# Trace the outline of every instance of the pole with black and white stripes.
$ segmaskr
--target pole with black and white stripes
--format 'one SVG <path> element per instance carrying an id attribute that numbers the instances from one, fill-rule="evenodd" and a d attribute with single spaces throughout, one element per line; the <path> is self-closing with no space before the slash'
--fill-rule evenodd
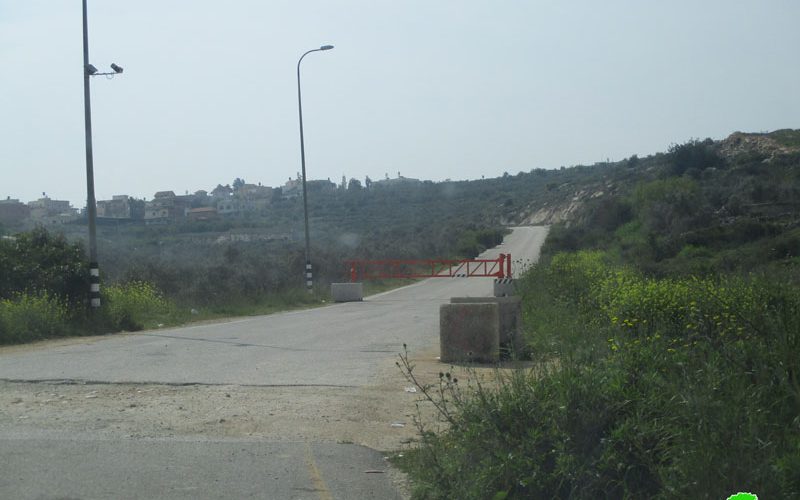
<path id="1" fill-rule="evenodd" d="M 87 1 L 83 0 L 82 4 L 83 26 L 83 55 L 84 69 L 83 74 L 84 84 L 86 164 L 87 194 L 87 214 L 89 230 L 90 292 L 90 304 L 93 309 L 100 307 L 99 274 L 96 239 L 96 204 L 94 186 L 91 117 L 90 92 L 90 78 L 92 73 L 90 69 L 88 45 Z"/>
<path id="2" fill-rule="evenodd" d="M 304 53 L 298 61 L 297 66 L 298 109 L 299 113 L 300 138 L 301 154 L 302 181 L 303 201 L 305 232 L 305 270 L 306 286 L 309 293 L 313 292 L 313 275 L 310 254 L 310 248 L 309 225 L 307 195 L 305 159 L 304 142 L 302 109 L 300 75 L 300 65 L 304 57 L 313 52 L 329 50 L 335 48 L 331 45 L 324 45 L 317 49 L 310 50 Z"/>
<path id="3" fill-rule="evenodd" d="M 89 237 L 90 299 L 91 308 L 96 309 L 100 307 L 100 283 L 98 257 L 96 238 L 96 202 L 94 184 L 92 138 L 90 92 L 90 79 L 94 76 L 113 76 L 123 73 L 123 68 L 111 63 L 112 72 L 99 72 L 94 66 L 89 63 L 88 36 L 87 0 L 82 0 L 83 39 L 83 69 L 84 91 L 85 139 L 86 162 L 87 200 L 86 212 L 88 221 Z"/>
<path id="4" fill-rule="evenodd" d="M 306 263 L 306 286 L 308 291 L 311 292 L 313 291 L 313 277 L 312 266 L 309 260 L 307 260 Z"/>

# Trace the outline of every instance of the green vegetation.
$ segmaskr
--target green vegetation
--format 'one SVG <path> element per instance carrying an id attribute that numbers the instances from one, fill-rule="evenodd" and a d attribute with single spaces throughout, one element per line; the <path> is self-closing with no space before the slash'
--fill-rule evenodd
<path id="1" fill-rule="evenodd" d="M 319 289 L 348 278 L 345 259 L 469 257 L 498 242 L 503 233 L 495 228 L 553 210 L 571 214 L 570 221 L 553 226 L 540 263 L 519 281 L 527 338 L 536 368 L 499 375 L 500 385 L 463 387 L 451 374 L 442 373 L 438 386 L 421 388 L 447 425 L 441 433 L 422 427 L 422 442 L 401 462 L 412 474 L 417 498 L 720 498 L 743 488 L 769 498 L 800 497 L 800 161 L 800 131 L 784 130 L 766 134 L 736 134 L 723 142 L 693 140 L 652 156 L 551 171 L 538 170 L 482 181 L 360 186 L 315 194 L 310 198 L 313 261 Z M 0 240 L 0 343 L 13 343 L 66 335 L 138 329 L 221 315 L 244 314 L 320 304 L 326 297 L 303 292 L 302 211 L 298 199 L 277 199 L 265 214 L 160 227 L 100 227 L 104 306 L 101 314 L 88 314 L 86 258 L 75 234 L 60 237 L 40 229 Z M 407 376 L 414 368 L 402 357 Z"/>
<path id="2" fill-rule="evenodd" d="M 766 155 L 754 150 L 729 157 L 718 156 L 719 146 L 708 141 L 691 141 L 683 145 L 671 147 L 669 154 L 638 160 L 633 176 L 623 161 L 607 172 L 607 178 L 617 186 L 617 194 L 590 200 L 570 227 L 555 226 L 547 242 L 548 253 L 592 248 L 604 250 L 615 257 L 615 262 L 631 264 L 649 274 L 660 276 L 722 274 L 776 267 L 784 268 L 800 255 L 797 225 L 800 200 L 800 153 Z"/>
<path id="3" fill-rule="evenodd" d="M 302 200 L 276 198 L 265 214 L 246 214 L 213 221 L 186 221 L 180 224 L 157 226 L 99 226 L 98 244 L 104 283 L 148 282 L 183 309 L 200 311 L 200 315 L 239 314 L 272 309 L 270 305 L 288 301 L 299 306 L 310 305 L 304 293 L 304 261 Z M 512 216 L 516 202 L 506 205 L 513 191 L 515 199 L 523 199 L 526 189 L 514 186 L 519 182 L 512 178 L 472 182 L 418 183 L 313 193 L 309 197 L 312 264 L 318 294 L 314 298 L 317 304 L 324 300 L 330 283 L 348 281 L 350 277 L 345 261 L 357 259 L 405 259 L 471 257 L 498 243 L 506 231 L 497 227 L 497 218 Z M 528 193 L 549 175 L 526 174 Z M 73 239 L 84 238 L 85 229 L 68 227 Z"/>
<path id="4" fill-rule="evenodd" d="M 67 308 L 61 300 L 46 293 L 37 295 L 27 294 L 18 294 L 12 298 L 0 299 L 0 344 L 21 343 L 39 339 L 67 335 L 71 334 L 73 330 Z"/>
<path id="5" fill-rule="evenodd" d="M 781 145 L 789 147 L 800 148 L 800 130 L 782 129 L 783 130 L 778 130 L 766 135 L 773 139 Z"/>
<path id="6" fill-rule="evenodd" d="M 181 318 L 176 317 L 176 310 L 151 283 L 132 281 L 127 283 L 112 285 L 104 289 L 102 298 L 105 305 L 102 312 L 114 330 L 136 331 L 146 328 L 153 328 L 161 324 L 173 324 L 179 322 Z"/>
<path id="7" fill-rule="evenodd" d="M 797 195 L 800 191 L 800 156 L 794 153 L 767 158 L 760 154 L 720 157 L 715 143 L 694 140 L 663 155 L 615 164 L 605 174 L 617 187 L 615 194 L 590 200 L 570 224 L 553 227 L 545 249 L 545 258 L 519 281 L 526 330 L 536 367 L 499 375 L 500 385 L 462 387 L 445 373 L 440 384 L 423 392 L 436 404 L 448 430 L 436 434 L 422 427 L 421 444 L 399 461 L 414 477 L 415 498 L 723 498 L 735 491 L 750 490 L 765 498 L 797 498 L 800 494 L 800 288 L 798 266 Z"/>
<path id="8" fill-rule="evenodd" d="M 88 267 L 80 245 L 69 244 L 63 236 L 52 235 L 40 228 L 29 233 L 18 234 L 14 239 L 0 239 L 0 343 L 18 343 L 37 339 L 74 334 L 73 317 L 70 308 L 84 302 L 88 296 Z"/>
<path id="9" fill-rule="evenodd" d="M 510 232 L 506 230 L 492 229 L 478 230 L 480 231 L 471 230 L 464 232 L 458 242 L 457 249 L 458 255 L 464 258 L 472 259 L 476 257 L 487 249 L 492 248 L 502 243 L 504 236 Z"/>
<path id="10" fill-rule="evenodd" d="M 426 182 L 410 186 L 380 187 L 316 193 L 312 201 L 312 255 L 316 292 L 310 296 L 305 290 L 301 203 L 297 199 L 276 200 L 268 216 L 247 215 L 212 221 L 188 222 L 163 226 L 98 226 L 98 239 L 104 307 L 97 314 L 88 312 L 88 268 L 82 242 L 86 228 L 64 225 L 64 233 L 51 233 L 40 227 L 0 242 L 0 295 L 8 312 L 24 306 L 31 316 L 34 298 L 43 317 L 54 317 L 41 327 L 17 321 L 13 333 L 2 334 L 3 343 L 15 343 L 51 337 L 134 330 L 230 316 L 262 314 L 326 303 L 329 283 L 350 280 L 345 260 L 356 259 L 471 257 L 500 242 L 506 230 L 488 226 L 490 218 L 481 215 L 473 198 L 477 185 L 470 183 L 449 183 L 445 186 Z M 376 293 L 390 288 L 398 283 L 367 283 L 366 293 Z M 486 203 L 495 203 L 495 197 L 487 195 Z M 497 210 L 508 210 L 501 202 Z M 433 213 L 442 220 L 430 220 Z"/>
<path id="11" fill-rule="evenodd" d="M 69 243 L 63 235 L 50 233 L 40 227 L 28 233 L 19 233 L 12 239 L 0 240 L 0 344 L 22 343 L 49 338 L 139 330 L 183 323 L 192 320 L 204 320 L 239 315 L 266 314 L 272 312 L 316 305 L 325 301 L 298 288 L 278 293 L 251 294 L 248 298 L 238 287 L 236 294 L 223 300 L 218 295 L 226 289 L 217 289 L 202 303 L 205 307 L 200 311 L 183 305 L 178 301 L 185 296 L 175 291 L 173 297 L 168 297 L 156 283 L 166 283 L 178 288 L 182 284 L 177 280 L 170 282 L 168 278 L 175 274 L 158 275 L 151 281 L 138 280 L 136 270 L 128 270 L 130 276 L 105 285 L 101 288 L 102 306 L 98 311 L 91 311 L 88 306 L 88 260 L 80 243 Z M 220 268 L 218 276 L 225 275 Z"/>
<path id="12" fill-rule="evenodd" d="M 49 338 L 110 332 L 125 330 L 130 331 L 152 326 L 157 322 L 172 323 L 179 321 L 176 307 L 150 284 L 134 281 L 112 285 L 103 289 L 102 298 L 106 306 L 98 312 L 91 313 L 87 307 L 89 286 L 87 258 L 80 244 L 69 243 L 63 235 L 50 233 L 40 227 L 28 233 L 19 233 L 12 239 L 0 240 L 0 344 L 20 343 Z"/>
<path id="13" fill-rule="evenodd" d="M 416 498 L 520 498 L 720 498 L 743 487 L 769 498 L 791 498 L 800 494 L 800 379 L 800 290 L 762 277 L 651 279 L 629 267 L 614 267 L 598 252 L 554 255 L 549 265 L 536 266 L 520 283 L 525 303 L 524 312 L 538 366 L 530 371 L 519 370 L 502 378 L 498 390 L 479 385 L 474 391 L 447 387 L 437 396 L 451 405 L 446 418 L 452 423 L 445 433 L 422 432 L 422 445 L 404 461 L 415 480 Z"/>
<path id="14" fill-rule="evenodd" d="M 19 293 L 37 295 L 43 293 L 53 296 L 54 300 L 72 304 L 83 303 L 88 297 L 89 286 L 88 273 L 88 264 L 81 245 L 68 242 L 63 235 L 51 234 L 40 227 L 28 233 L 20 233 L 12 239 L 0 239 L 0 298 L 7 299 Z"/>

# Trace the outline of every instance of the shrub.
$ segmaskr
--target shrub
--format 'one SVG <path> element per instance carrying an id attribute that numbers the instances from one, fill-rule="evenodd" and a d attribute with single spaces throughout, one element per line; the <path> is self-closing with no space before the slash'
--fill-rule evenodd
<path id="1" fill-rule="evenodd" d="M 495 246 L 501 243 L 505 235 L 509 233 L 509 230 L 489 229 L 480 229 L 478 230 L 469 230 L 462 233 L 456 246 L 456 252 L 461 256 L 468 258 L 474 258 L 487 249 Z"/>
<path id="2" fill-rule="evenodd" d="M 27 233 L 20 233 L 10 240 L 0 240 L 0 298 L 9 298 L 18 293 L 29 293 L 36 294 L 45 292 L 71 304 L 82 304 L 87 301 L 89 291 L 88 270 L 88 263 L 81 245 L 69 243 L 63 235 L 50 233 L 45 229 L 40 227 Z"/>
<path id="3" fill-rule="evenodd" d="M 800 495 L 800 417 L 800 288 L 775 276 L 751 277 L 654 279 L 627 268 L 611 267 L 600 252 L 555 255 L 549 266 L 537 265 L 521 280 L 524 316 L 539 364 L 529 371 L 515 371 L 494 388 L 453 389 L 450 380 L 439 391 L 427 392 L 440 408 L 447 406 L 448 431 L 438 434 L 422 433 L 422 443 L 406 462 L 414 477 L 418 498 L 719 498 L 744 488 L 765 497 L 790 498 Z"/>
<path id="4" fill-rule="evenodd" d="M 718 155 L 714 149 L 714 143 L 710 138 L 703 141 L 692 140 L 680 145 L 673 145 L 669 148 L 670 172 L 673 175 L 681 175 L 689 170 L 701 171 L 707 168 L 711 168 L 718 167 L 724 164 L 723 159 Z"/>
<path id="5" fill-rule="evenodd" d="M 154 326 L 167 315 L 174 312 L 174 308 L 152 284 L 139 281 L 133 281 L 129 283 L 106 286 L 103 293 L 104 305 L 103 312 L 106 316 L 108 321 L 108 327 L 114 330 L 137 331 L 149 326 Z"/>
<path id="6" fill-rule="evenodd" d="M 597 251 L 581 251 L 574 253 L 561 253 L 554 256 L 548 266 L 542 269 L 544 274 L 543 278 L 549 283 L 548 292 L 555 297 L 578 306 L 583 306 L 587 300 L 591 298 L 590 289 L 595 283 L 604 278 L 609 272 L 605 260 L 605 253 Z"/>
<path id="7" fill-rule="evenodd" d="M 72 332 L 67 308 L 61 300 L 46 293 L 42 293 L 38 295 L 18 294 L 12 298 L 0 300 L 0 343 L 4 344 L 28 342 L 40 339 L 67 335 Z"/>

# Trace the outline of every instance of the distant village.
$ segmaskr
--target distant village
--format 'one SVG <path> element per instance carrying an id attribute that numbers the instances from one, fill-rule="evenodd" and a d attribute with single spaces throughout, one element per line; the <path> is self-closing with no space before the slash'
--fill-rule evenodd
<path id="1" fill-rule="evenodd" d="M 299 173 L 295 179 L 289 179 L 283 186 L 275 188 L 249 183 L 237 178 L 232 184 L 219 185 L 210 192 L 202 190 L 177 196 L 174 191 L 160 191 L 155 193 L 152 200 L 138 199 L 125 194 L 111 196 L 112 200 L 100 200 L 96 202 L 98 224 L 124 222 L 150 225 L 167 224 L 183 221 L 204 221 L 245 214 L 265 214 L 271 204 L 279 200 L 289 200 L 302 196 L 302 181 Z M 44 225 L 55 225 L 75 223 L 85 218 L 85 211 L 72 207 L 69 201 L 51 199 L 43 192 L 40 199 L 25 203 L 10 197 L 0 201 L 0 224 L 15 226 L 30 223 Z M 397 177 L 373 181 L 367 176 L 363 185 L 356 178 L 347 182 L 344 176 L 338 185 L 330 180 L 309 180 L 306 185 L 309 194 L 334 193 L 338 190 L 348 190 L 405 184 L 409 185 L 420 184 L 421 180 L 402 177 L 398 171 Z"/>

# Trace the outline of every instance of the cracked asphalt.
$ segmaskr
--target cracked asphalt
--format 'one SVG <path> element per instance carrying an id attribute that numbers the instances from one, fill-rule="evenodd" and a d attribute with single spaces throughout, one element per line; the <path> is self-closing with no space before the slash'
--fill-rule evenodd
<path id="1" fill-rule="evenodd" d="M 438 307 L 454 296 L 490 296 L 492 279 L 444 279 L 440 277 L 370 297 L 363 302 L 163 330 L 87 338 L 66 339 L 0 349 L 0 460 L 5 472 L 0 477 L 0 498 L 405 498 L 408 492 L 405 478 L 388 464 L 387 455 L 414 445 L 418 398 L 394 364 L 405 343 L 421 377 L 433 380 L 442 367 L 438 362 Z M 517 269 L 536 260 L 547 228 L 519 227 L 485 257 L 511 252 Z M 420 418 L 434 418 L 422 405 Z"/>

